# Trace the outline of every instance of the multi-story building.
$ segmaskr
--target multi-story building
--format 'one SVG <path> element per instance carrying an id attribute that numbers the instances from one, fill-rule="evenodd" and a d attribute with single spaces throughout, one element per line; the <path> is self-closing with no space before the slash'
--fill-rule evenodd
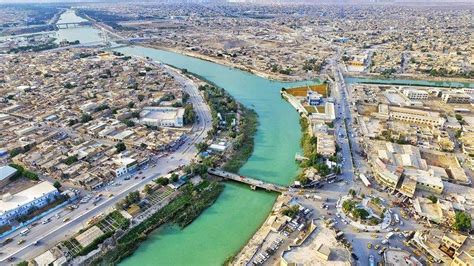
<path id="1" fill-rule="evenodd" d="M 402 107 L 388 106 L 385 104 L 380 104 L 379 107 L 378 114 L 380 118 L 390 119 L 402 121 L 410 123 L 417 124 L 433 126 L 442 126 L 444 123 L 446 119 L 442 118 L 438 112 L 426 111 L 417 109 L 407 108 Z"/>
<path id="2" fill-rule="evenodd" d="M 412 100 L 424 100 L 428 99 L 429 94 L 428 92 L 424 90 L 412 89 L 404 89 L 403 92 L 403 94 Z"/>
<path id="3" fill-rule="evenodd" d="M 9 224 L 14 220 L 19 217 L 26 214 L 33 208 L 38 208 L 42 207 L 46 205 L 54 199 L 59 193 L 57 189 L 49 182 L 45 181 L 34 186 L 12 195 L 8 193 L 3 195 L 0 201 L 0 226 L 4 225 Z"/>
<path id="4" fill-rule="evenodd" d="M 446 103 L 465 104 L 467 104 L 471 102 L 471 96 L 461 91 L 456 91 L 458 92 L 454 92 L 444 93 L 442 95 L 442 100 Z"/>
<path id="5" fill-rule="evenodd" d="M 420 149 L 411 145 L 402 145 L 389 142 L 378 141 L 372 144 L 373 151 L 369 156 L 373 172 L 376 180 L 384 185 L 393 189 L 397 189 L 407 197 L 413 197 L 416 190 L 420 189 L 434 193 L 441 194 L 444 188 L 442 180 L 448 178 L 445 168 L 428 165 L 426 160 L 421 156 Z"/>

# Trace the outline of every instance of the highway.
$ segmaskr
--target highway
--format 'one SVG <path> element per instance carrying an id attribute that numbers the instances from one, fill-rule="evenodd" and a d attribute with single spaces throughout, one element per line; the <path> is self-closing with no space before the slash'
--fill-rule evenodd
<path id="1" fill-rule="evenodd" d="M 183 88 L 190 96 L 189 100 L 193 105 L 195 110 L 199 117 L 198 121 L 194 124 L 188 137 L 179 149 L 171 153 L 166 157 L 158 158 L 152 158 L 151 167 L 141 170 L 143 178 L 135 178 L 139 174 L 135 174 L 130 180 L 125 180 L 123 176 L 115 180 L 115 184 L 107 186 L 98 191 L 93 191 L 97 194 L 100 193 L 104 195 L 102 200 L 98 202 L 95 207 L 91 201 L 85 204 L 79 204 L 79 208 L 72 211 L 67 211 L 64 209 L 59 210 L 43 219 L 50 218 L 50 222 L 46 224 L 39 223 L 35 227 L 31 227 L 27 237 L 21 237 L 17 231 L 8 237 L 14 240 L 1 248 L 0 259 L 0 264 L 4 264 L 9 257 L 16 257 L 15 262 L 31 259 L 37 256 L 55 245 L 59 242 L 76 233 L 80 229 L 84 227 L 91 218 L 97 215 L 111 211 L 114 207 L 115 203 L 122 199 L 129 193 L 145 186 L 145 184 L 162 175 L 174 170 L 180 166 L 190 164 L 198 152 L 194 144 L 201 142 L 206 138 L 207 132 L 211 129 L 212 121 L 210 110 L 199 92 L 196 84 L 176 71 L 169 67 L 165 66 L 168 72 L 176 78 L 176 80 L 182 84 Z M 16 244 L 21 238 L 27 241 L 21 245 Z M 36 246 L 32 244 L 36 241 L 40 243 Z M 62 222 L 67 218 L 70 218 L 67 222 Z M 156 160 L 156 165 L 152 162 Z M 55 218 L 57 214 L 60 218 Z"/>

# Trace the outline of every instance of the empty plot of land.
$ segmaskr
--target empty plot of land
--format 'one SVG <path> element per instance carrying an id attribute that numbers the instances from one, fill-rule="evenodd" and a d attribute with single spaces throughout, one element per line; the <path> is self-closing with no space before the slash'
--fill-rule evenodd
<path id="1" fill-rule="evenodd" d="M 318 84 L 316 85 L 310 85 L 299 87 L 291 88 L 286 90 L 286 92 L 294 96 L 301 97 L 306 97 L 307 95 L 308 90 L 316 92 L 322 95 L 322 97 L 327 97 L 329 93 L 327 84 Z"/>

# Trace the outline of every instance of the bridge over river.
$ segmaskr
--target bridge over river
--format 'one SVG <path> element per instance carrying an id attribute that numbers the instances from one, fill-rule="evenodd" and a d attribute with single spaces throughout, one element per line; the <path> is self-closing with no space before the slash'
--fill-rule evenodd
<path id="1" fill-rule="evenodd" d="M 283 193 L 288 191 L 288 187 L 283 186 L 271 183 L 265 182 L 264 181 L 251 178 L 242 176 L 236 174 L 213 168 L 209 168 L 208 171 L 209 174 L 231 180 L 233 181 L 242 183 L 250 185 L 251 188 L 255 190 L 255 189 L 259 188 L 264 189 L 268 191 L 272 191 L 280 193 Z"/>

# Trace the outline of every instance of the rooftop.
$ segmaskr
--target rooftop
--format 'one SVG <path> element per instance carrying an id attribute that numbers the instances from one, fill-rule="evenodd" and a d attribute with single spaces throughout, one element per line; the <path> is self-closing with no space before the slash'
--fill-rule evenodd
<path id="1" fill-rule="evenodd" d="M 47 182 L 43 182 L 13 195 L 7 194 L 3 195 L 2 199 L 0 202 L 0 214 L 2 214 L 17 208 L 17 207 L 22 206 L 31 202 L 49 193 L 57 191 L 57 190 L 51 183 Z"/>
<path id="2" fill-rule="evenodd" d="M 0 169 L 0 181 L 10 177 L 12 175 L 17 171 L 16 169 L 12 167 L 7 165 L 8 166 L 1 166 Z"/>

